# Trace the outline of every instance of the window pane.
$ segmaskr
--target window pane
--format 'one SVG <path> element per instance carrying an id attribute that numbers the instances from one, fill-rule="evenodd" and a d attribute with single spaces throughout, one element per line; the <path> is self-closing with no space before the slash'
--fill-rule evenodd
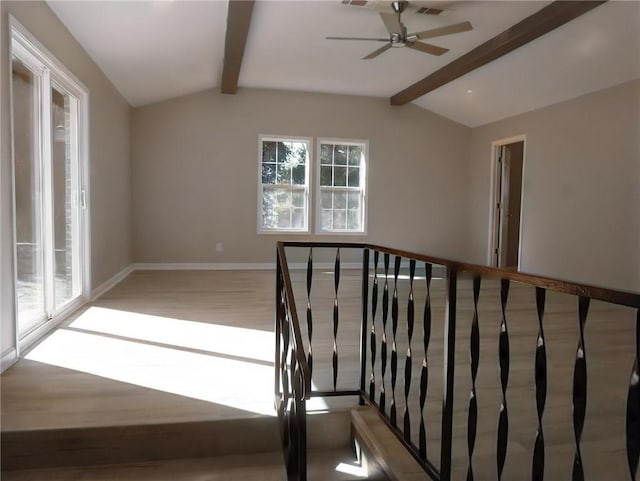
<path id="1" fill-rule="evenodd" d="M 348 185 L 352 187 L 359 187 L 360 185 L 360 169 L 356 167 L 349 167 L 348 170 Z"/>
<path id="2" fill-rule="evenodd" d="M 345 167 L 335 167 L 335 171 L 334 186 L 346 186 L 346 174 L 347 168 Z"/>
<path id="3" fill-rule="evenodd" d="M 71 119 L 72 105 L 75 101 L 69 94 L 64 94 L 53 88 L 52 93 L 52 169 L 53 191 L 53 213 L 55 288 L 55 306 L 60 307 L 64 304 L 80 294 L 80 254 L 78 242 L 79 230 L 79 217 L 77 197 L 78 179 L 77 164 L 72 143 L 75 136 Z"/>
<path id="4" fill-rule="evenodd" d="M 292 144 L 292 154 L 291 161 L 295 165 L 306 164 L 307 156 L 307 149 L 306 144 L 300 142 L 296 142 Z"/>
<path id="5" fill-rule="evenodd" d="M 358 166 L 360 165 L 362 149 L 360 146 L 349 146 L 349 155 L 348 162 L 350 166 Z"/>
<path id="6" fill-rule="evenodd" d="M 13 58 L 12 67 L 13 120 L 15 171 L 15 199 L 16 249 L 17 261 L 16 270 L 17 282 L 16 286 L 19 334 L 24 335 L 42 319 L 45 313 L 44 280 L 44 249 L 42 200 L 40 182 L 42 175 L 40 167 L 39 144 L 39 110 L 35 102 L 40 85 L 40 78 L 32 72 L 19 60 Z"/>
<path id="7" fill-rule="evenodd" d="M 347 207 L 349 210 L 360 209 L 360 202 L 361 194 L 358 192 L 349 192 L 348 195 L 348 205 Z"/>
<path id="8" fill-rule="evenodd" d="M 305 164 L 301 163 L 292 168 L 292 172 L 293 180 L 293 184 L 298 185 L 305 185 L 306 181 L 305 168 Z"/>
<path id="9" fill-rule="evenodd" d="M 347 154 L 348 146 L 344 145 L 334 145 L 334 163 L 337 165 L 347 165 Z"/>
<path id="10" fill-rule="evenodd" d="M 320 153 L 320 158 L 321 164 L 331 164 L 332 162 L 332 154 L 333 146 L 330 144 L 321 144 Z"/>
<path id="11" fill-rule="evenodd" d="M 359 210 L 349 210 L 347 214 L 347 228 L 350 230 L 361 230 L 361 214 Z"/>
<path id="12" fill-rule="evenodd" d="M 284 163 L 288 162 L 291 155 L 290 143 L 286 143 L 281 141 L 277 143 L 277 163 Z"/>
<path id="13" fill-rule="evenodd" d="M 328 192 L 325 191 L 321 192 L 321 207 L 324 209 L 331 209 L 332 207 L 332 192 Z"/>
<path id="14" fill-rule="evenodd" d="M 291 184 L 291 178 L 292 170 L 288 163 L 277 163 L 277 184 Z"/>
<path id="15" fill-rule="evenodd" d="M 342 230 L 346 229 L 346 211 L 342 210 L 334 210 L 333 213 L 333 229 L 336 230 Z"/>
<path id="16" fill-rule="evenodd" d="M 275 228 L 277 224 L 277 215 L 276 211 L 277 201 L 276 191 L 269 189 L 263 189 L 262 216 L 262 226 L 265 228 Z"/>
<path id="17" fill-rule="evenodd" d="M 329 209 L 322 209 L 321 214 L 321 229 L 324 230 L 331 230 L 332 228 L 332 211 Z"/>
<path id="18" fill-rule="evenodd" d="M 290 228 L 291 226 L 290 209 L 284 208 L 279 208 L 277 216 L 277 228 Z"/>
<path id="19" fill-rule="evenodd" d="M 345 209 L 347 208 L 346 204 L 347 200 L 347 193 L 345 192 L 334 192 L 333 203 L 334 201 L 333 208 L 336 209 Z"/>
<path id="20" fill-rule="evenodd" d="M 292 200 L 291 201 L 292 193 L 289 191 L 278 191 L 277 196 L 277 201 L 279 206 L 283 206 L 290 207 Z"/>
<path id="21" fill-rule="evenodd" d="M 304 228 L 304 209 L 298 208 L 294 208 L 296 209 L 293 209 L 292 219 L 292 223 L 291 227 L 296 229 L 300 229 Z"/>
<path id="22" fill-rule="evenodd" d="M 272 163 L 276 163 L 276 143 L 272 141 L 263 141 L 262 145 L 263 147 L 262 158 L 262 162 L 267 163 L 267 162 Z"/>
<path id="23" fill-rule="evenodd" d="M 332 186 L 332 167 L 330 166 L 322 166 L 321 169 L 321 174 L 320 185 L 323 186 Z"/>
<path id="24" fill-rule="evenodd" d="M 293 205 L 295 207 L 305 207 L 305 194 L 302 192 L 294 192 L 292 193 Z"/>
<path id="25" fill-rule="evenodd" d="M 276 180 L 276 164 L 262 164 L 262 184 L 274 184 Z"/>

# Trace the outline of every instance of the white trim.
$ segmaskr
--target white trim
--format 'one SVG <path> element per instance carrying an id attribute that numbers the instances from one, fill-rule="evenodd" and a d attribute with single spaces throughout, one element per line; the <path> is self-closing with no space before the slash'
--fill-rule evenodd
<path id="1" fill-rule="evenodd" d="M 86 304 L 82 296 L 80 296 L 60 310 L 54 318 L 48 320 L 23 336 L 20 340 L 20 355 L 23 356 L 32 346 L 41 341 L 44 336 L 64 322 L 72 313 L 85 306 Z"/>
<path id="2" fill-rule="evenodd" d="M 495 266 L 494 257 L 498 240 L 496 234 L 496 211 L 495 206 L 498 201 L 498 158 L 497 151 L 499 147 L 522 141 L 524 142 L 523 151 L 523 163 L 521 192 L 519 238 L 518 263 L 518 271 L 521 265 L 522 247 L 523 237 L 522 239 L 523 221 L 524 197 L 525 161 L 526 153 L 526 134 L 521 134 L 510 137 L 492 141 L 490 155 L 491 169 L 489 205 L 489 210 L 487 264 L 490 266 Z"/>
<path id="3" fill-rule="evenodd" d="M 231 270 L 275 270 L 277 263 L 137 263 L 132 265 L 132 270 L 136 271 L 143 270 L 214 270 L 218 271 Z M 354 269 L 363 267 L 360 262 L 346 262 L 341 264 L 341 269 Z M 331 262 L 314 263 L 314 269 L 333 269 L 335 263 Z M 298 263 L 289 263 L 289 268 L 293 270 L 301 270 L 307 268 L 307 262 L 300 262 Z"/>
<path id="4" fill-rule="evenodd" d="M 130 274 L 134 271 L 134 266 L 133 264 L 126 267 L 106 281 L 101 284 L 91 291 L 89 301 L 92 302 L 112 288 L 117 284 L 123 280 Z"/>
<path id="5" fill-rule="evenodd" d="M 257 198 L 256 206 L 257 232 L 258 235 L 267 234 L 307 234 L 311 233 L 311 207 L 312 197 L 310 194 L 312 182 L 312 170 L 313 160 L 312 156 L 313 152 L 313 137 L 308 137 L 290 136 L 286 135 L 282 136 L 266 134 L 258 134 L 258 141 Z M 262 190 L 263 186 L 262 179 L 262 148 L 264 140 L 279 142 L 303 142 L 307 144 L 307 162 L 305 174 L 306 178 L 306 184 L 304 189 L 306 202 L 305 217 L 305 227 L 302 229 L 288 229 L 276 228 L 270 229 L 262 227 L 262 206 L 263 194 Z"/>
<path id="6" fill-rule="evenodd" d="M 14 39 L 27 49 L 43 64 L 49 69 L 55 72 L 67 83 L 80 89 L 74 89 L 71 93 L 78 96 L 88 92 L 88 90 L 81 81 L 40 42 L 13 16 L 9 13 L 9 37 Z"/>
<path id="7" fill-rule="evenodd" d="M 76 202 L 89 197 L 89 92 L 85 85 L 73 74 L 13 16 L 9 15 L 10 56 L 18 55 L 22 61 L 26 61 L 33 70 L 38 72 L 42 82 L 40 104 L 42 111 L 39 128 L 42 139 L 39 162 L 44 168 L 42 179 L 42 191 L 47 203 L 51 205 L 52 194 L 51 151 L 45 147 L 51 145 L 51 127 L 50 123 L 51 87 L 55 88 L 75 99 L 78 107 L 71 119 L 75 126 L 74 139 L 77 143 L 77 183 L 77 188 L 72 190 Z M 22 337 L 19 329 L 17 292 L 14 288 L 14 319 L 17 353 L 20 357 L 22 347 L 31 344 L 73 311 L 89 300 L 90 292 L 90 225 L 89 210 L 85 202 L 85 208 L 80 208 L 76 220 L 79 246 L 78 250 L 82 267 L 79 280 L 82 286 L 80 295 L 57 310 L 52 304 L 54 285 L 48 285 L 45 310 L 52 318 Z M 45 252 L 53 249 L 53 236 L 51 212 L 47 211 L 43 220 L 45 228 L 43 239 Z M 14 287 L 17 282 L 15 185 L 15 159 L 12 160 L 14 197 L 13 201 L 14 263 Z M 51 256 L 45 256 L 44 276 L 53 277 L 53 260 Z M 13 136 L 12 131 L 12 158 L 14 157 Z M 13 95 L 11 95 L 11 110 L 13 113 Z"/>
<path id="8" fill-rule="evenodd" d="M 348 236 L 367 236 L 367 222 L 368 214 L 367 201 L 368 195 L 367 188 L 368 184 L 369 150 L 369 139 L 344 139 L 332 137 L 320 137 L 316 139 L 316 162 L 315 175 L 316 179 L 313 185 L 315 190 L 314 197 L 315 234 L 323 236 L 327 235 Z M 320 173 L 321 165 L 320 157 L 321 146 L 323 143 L 330 144 L 336 144 L 360 146 L 364 146 L 364 155 L 365 157 L 364 166 L 360 166 L 363 179 L 363 185 L 358 190 L 362 192 L 361 202 L 362 214 L 362 229 L 357 231 L 353 230 L 323 230 L 320 225 L 321 213 L 321 190 L 320 181 L 321 177 Z"/>
<path id="9" fill-rule="evenodd" d="M 4 353 L 3 353 L 0 359 L 0 374 L 6 370 L 14 364 L 19 360 L 17 348 L 11 348 Z"/>

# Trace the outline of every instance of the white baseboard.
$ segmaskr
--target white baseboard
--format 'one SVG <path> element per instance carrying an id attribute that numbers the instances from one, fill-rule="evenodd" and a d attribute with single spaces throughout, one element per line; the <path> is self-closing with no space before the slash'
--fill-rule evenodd
<path id="1" fill-rule="evenodd" d="M 120 282 L 131 273 L 134 269 L 134 265 L 129 265 L 116 274 L 112 277 L 91 291 L 90 298 L 90 303 L 96 299 Z"/>
<path id="2" fill-rule="evenodd" d="M 227 270 L 275 270 L 277 264 L 273 263 L 136 263 L 131 266 L 133 270 Z M 314 269 L 334 269 L 334 262 L 326 262 L 324 263 L 314 263 Z M 300 263 L 289 263 L 289 268 L 293 270 L 307 269 L 307 262 Z M 361 268 L 361 263 L 350 263 L 346 262 L 341 264 L 341 269 L 354 269 Z"/>
<path id="3" fill-rule="evenodd" d="M 3 372 L 14 364 L 18 361 L 17 351 L 15 348 L 11 348 L 1 355 L 0 362 L 0 373 Z"/>
<path id="4" fill-rule="evenodd" d="M 275 263 L 136 263 L 132 265 L 132 269 L 137 271 L 138 270 L 270 270 L 275 269 Z"/>
<path id="5" fill-rule="evenodd" d="M 114 276 L 91 291 L 90 298 L 90 303 L 94 301 L 125 278 L 131 273 L 135 271 L 146 270 L 214 270 L 218 271 L 231 270 L 275 270 L 276 263 L 134 263 L 125 268 Z M 341 264 L 341 269 L 361 269 L 361 263 L 355 262 L 345 262 Z M 325 262 L 323 263 L 314 263 L 314 269 L 328 269 L 333 270 L 334 266 L 334 262 Z M 307 262 L 301 262 L 299 263 L 289 263 L 290 270 L 303 270 L 307 268 Z"/>

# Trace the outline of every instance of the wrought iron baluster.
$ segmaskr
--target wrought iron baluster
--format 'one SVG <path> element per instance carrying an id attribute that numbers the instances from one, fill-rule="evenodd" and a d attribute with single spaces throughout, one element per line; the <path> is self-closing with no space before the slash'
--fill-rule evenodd
<path id="1" fill-rule="evenodd" d="M 390 257 L 388 253 L 384 253 L 384 267 L 385 281 L 383 290 L 382 311 L 382 317 L 383 329 L 381 345 L 381 389 L 379 406 L 379 410 L 384 413 L 386 400 L 385 389 L 385 384 L 384 386 L 387 361 L 387 340 L 386 331 L 389 307 L 388 273 Z"/>
<path id="2" fill-rule="evenodd" d="M 369 267 L 370 249 L 364 248 L 362 255 L 362 282 L 361 301 L 362 317 L 361 321 L 360 354 L 360 389 L 359 404 L 364 406 L 364 398 L 366 390 L 366 365 L 368 321 L 368 311 L 369 307 L 368 303 L 369 271 Z"/>
<path id="3" fill-rule="evenodd" d="M 502 319 L 500 328 L 499 343 L 499 361 L 501 388 L 502 397 L 498 425 L 497 448 L 497 456 L 498 480 L 502 479 L 502 475 L 506 458 L 508 435 L 508 414 L 506 394 L 508 384 L 510 356 L 509 349 L 509 342 L 506 312 L 510 282 L 506 279 L 501 279 L 501 301 Z"/>
<path id="4" fill-rule="evenodd" d="M 538 332 L 536 345 L 535 362 L 535 382 L 536 398 L 537 420 L 537 429 L 533 455 L 532 470 L 532 481 L 542 481 L 544 478 L 545 450 L 543 430 L 543 417 L 546 400 L 547 386 L 547 370 L 546 347 L 543 325 L 543 321 L 546 296 L 546 289 L 537 286 L 536 291 L 536 302 L 538 321 Z"/>
<path id="5" fill-rule="evenodd" d="M 312 310 L 310 294 L 311 294 L 313 271 L 313 248 L 310 246 L 307 264 L 306 282 L 307 298 L 307 308 L 306 312 L 309 347 L 307 359 L 310 372 L 313 373 L 313 360 L 312 339 L 313 327 Z"/>
<path id="6" fill-rule="evenodd" d="M 407 307 L 407 321 L 408 343 L 407 353 L 405 361 L 404 392 L 405 400 L 404 423 L 404 437 L 406 441 L 411 442 L 411 432 L 409 408 L 409 395 L 411 384 L 412 362 L 412 354 L 411 345 L 414 326 L 414 302 L 413 285 L 415 273 L 416 261 L 411 258 L 410 263 L 409 288 L 409 293 Z"/>
<path id="7" fill-rule="evenodd" d="M 294 377 L 293 408 L 294 413 L 293 418 L 295 425 L 296 436 L 297 440 L 295 458 L 296 470 L 296 475 L 293 479 L 303 481 L 307 481 L 307 453 L 306 404 L 304 388 L 304 381 L 299 364 L 296 363 L 293 373 Z"/>
<path id="8" fill-rule="evenodd" d="M 635 480 L 639 462 L 640 454 L 640 370 L 639 366 L 640 360 L 640 310 L 638 310 L 636 320 L 635 355 L 634 364 L 632 369 L 627 399 L 626 420 L 626 446 L 628 463 L 631 481 Z"/>
<path id="9" fill-rule="evenodd" d="M 281 365 L 281 374 L 283 394 L 283 402 L 288 402 L 290 391 L 290 381 L 288 367 L 288 359 L 290 351 L 290 329 L 288 320 L 288 316 L 284 299 L 284 290 L 281 297 L 282 308 L 284 315 L 283 321 L 281 326 L 282 338 L 282 345 L 280 367 Z"/>
<path id="10" fill-rule="evenodd" d="M 338 359 L 337 336 L 339 321 L 339 309 L 338 292 L 340 277 L 340 249 L 338 248 L 336 252 L 336 255 L 334 267 L 334 286 L 335 294 L 333 310 L 333 354 L 332 358 L 333 372 L 333 388 L 335 392 L 337 386 L 338 366 Z"/>
<path id="11" fill-rule="evenodd" d="M 586 410 L 587 394 L 587 376 L 586 355 L 584 337 L 584 329 L 588 313 L 590 298 L 580 296 L 578 304 L 579 338 L 574 367 L 573 382 L 573 427 L 576 446 L 573 465 L 572 478 L 573 481 L 584 481 L 584 470 L 580 446 L 580 441 L 584 424 Z"/>
<path id="12" fill-rule="evenodd" d="M 425 262 L 425 270 L 426 292 L 425 304 L 423 316 L 423 341 L 424 355 L 421 372 L 420 387 L 420 417 L 419 440 L 419 454 L 422 460 L 427 460 L 427 454 L 426 429 L 424 419 L 424 408 L 427 395 L 429 370 L 428 361 L 428 350 L 431 332 L 431 308 L 430 289 L 432 274 L 432 265 Z"/>
<path id="13" fill-rule="evenodd" d="M 398 324 L 398 291 L 397 287 L 401 261 L 401 257 L 397 256 L 396 255 L 394 265 L 394 288 L 392 302 L 392 331 L 393 339 L 391 357 L 391 382 L 392 396 L 390 408 L 390 421 L 393 427 L 397 427 L 397 418 L 395 392 L 397 377 L 397 345 L 396 340 Z"/>
<path id="14" fill-rule="evenodd" d="M 457 283 L 458 272 L 456 268 L 449 266 L 447 270 L 447 295 L 445 315 L 444 338 L 444 385 L 441 433 L 440 481 L 451 481 L 453 440 L 453 411 L 455 368 L 456 325 Z"/>
<path id="15" fill-rule="evenodd" d="M 376 346 L 376 330 L 375 326 L 378 298 L 378 274 L 377 274 L 379 259 L 379 252 L 374 250 L 374 275 L 372 291 L 371 309 L 372 315 L 372 321 L 370 338 L 371 360 L 371 374 L 369 386 L 369 397 L 372 402 L 375 402 L 375 385 L 376 381 L 375 374 Z"/>
<path id="16" fill-rule="evenodd" d="M 481 276 L 475 276 L 473 280 L 473 300 L 474 310 L 471 328 L 470 339 L 471 390 L 468 408 L 467 434 L 468 454 L 468 460 L 467 481 L 474 481 L 473 470 L 473 458 L 477 429 L 477 404 L 476 381 L 479 364 L 479 356 L 480 352 L 479 345 L 479 339 L 478 304 L 481 281 Z"/>

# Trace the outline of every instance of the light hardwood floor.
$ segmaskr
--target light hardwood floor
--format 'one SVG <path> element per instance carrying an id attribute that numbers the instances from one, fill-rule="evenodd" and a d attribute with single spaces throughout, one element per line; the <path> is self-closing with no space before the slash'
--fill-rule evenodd
<path id="1" fill-rule="evenodd" d="M 12 430 L 190 421 L 245 417 L 273 414 L 273 365 L 274 273 L 270 271 L 137 271 L 86 309 L 76 314 L 2 377 L 2 430 Z M 612 481 L 628 479 L 624 446 L 624 418 L 627 385 L 633 359 L 634 311 L 593 302 L 586 330 L 589 394 L 582 446 L 587 480 Z M 578 333 L 575 298 L 549 293 L 545 318 L 549 379 L 544 428 L 547 449 L 546 480 L 570 479 L 574 447 L 571 414 L 572 373 Z M 531 456 L 536 428 L 533 368 L 537 326 L 533 288 L 513 284 L 507 311 L 510 338 L 511 360 L 508 394 L 509 424 L 509 447 L 503 480 L 530 479 Z M 476 480 L 496 479 L 495 444 L 500 398 L 497 344 L 500 321 L 499 287 L 495 282 L 484 282 L 480 297 L 479 313 L 481 337 L 480 367 L 476 383 L 479 406 L 478 434 L 473 462 Z M 460 280 L 456 356 L 456 388 L 454 430 L 454 479 L 465 479 L 467 465 L 466 424 L 470 387 L 469 332 L 472 315 L 471 281 Z M 360 270 L 342 270 L 339 292 L 340 324 L 337 343 L 340 356 L 338 388 L 355 388 L 359 384 Z M 432 332 L 428 354 L 429 388 L 425 412 L 430 457 L 436 461 L 440 442 L 444 301 L 444 280 L 432 280 Z M 314 316 L 313 342 L 314 386 L 321 390 L 331 388 L 333 273 L 321 268 L 315 271 L 311 300 Z M 419 415 L 417 389 L 423 357 L 422 315 L 426 290 L 420 271 L 414 285 L 416 322 L 411 345 L 413 357 L 409 405 L 413 439 L 417 442 Z M 404 412 L 404 367 L 408 344 L 406 322 L 409 284 L 404 271 L 398 283 L 399 325 L 397 332 L 398 377 L 395 395 L 400 423 Z M 292 271 L 297 304 L 306 340 L 306 295 L 303 271 Z M 377 398 L 380 391 L 381 305 L 376 314 L 377 361 L 375 369 Z M 389 363 L 384 381 L 388 406 L 392 395 Z M 390 356 L 392 337 L 390 314 L 386 331 Z M 323 409 L 321 401 L 309 407 Z M 380 301 L 384 279 L 379 280 Z M 389 278 L 390 296 L 395 283 Z"/>

